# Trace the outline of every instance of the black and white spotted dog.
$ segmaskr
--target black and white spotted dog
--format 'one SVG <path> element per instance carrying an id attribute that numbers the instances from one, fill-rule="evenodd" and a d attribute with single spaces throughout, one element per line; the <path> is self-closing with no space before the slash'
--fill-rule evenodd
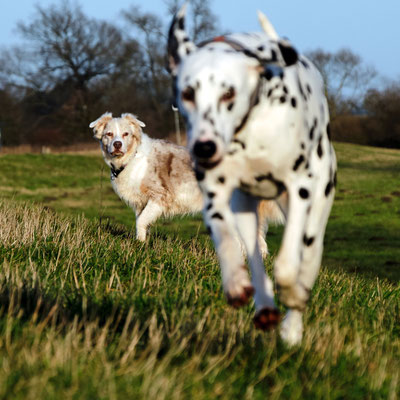
<path id="1" fill-rule="evenodd" d="M 257 205 L 261 198 L 277 200 L 286 216 L 286 225 L 281 248 L 275 262 L 274 273 L 280 300 L 289 308 L 280 328 L 281 337 L 289 344 L 296 344 L 301 341 L 303 330 L 302 316 L 320 267 L 325 229 L 333 200 L 336 180 L 336 158 L 330 139 L 328 107 L 320 74 L 308 59 L 298 54 L 288 41 L 279 37 L 265 16 L 260 13 L 259 17 L 264 33 L 233 34 L 208 41 L 197 46 L 188 39 L 184 26 L 185 12 L 184 6 L 174 18 L 169 33 L 168 52 L 169 68 L 173 78 L 176 101 L 187 122 L 188 132 L 188 146 L 196 165 L 196 175 L 205 199 L 204 219 L 211 231 L 221 265 L 223 286 L 228 299 L 234 305 L 245 304 L 254 293 L 256 312 L 254 319 L 257 328 L 268 329 L 277 325 L 280 319 L 274 300 L 273 284 L 266 274 L 257 243 Z M 251 271 L 251 282 L 241 253 L 235 242 L 235 230 L 239 232 L 245 244 Z"/>

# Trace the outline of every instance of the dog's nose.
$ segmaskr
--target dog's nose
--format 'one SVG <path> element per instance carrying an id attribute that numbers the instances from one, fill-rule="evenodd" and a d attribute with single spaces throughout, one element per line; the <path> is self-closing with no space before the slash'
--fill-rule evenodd
<path id="1" fill-rule="evenodd" d="M 113 144 L 114 148 L 117 150 L 121 149 L 122 145 L 122 142 L 120 141 L 115 141 Z"/>
<path id="2" fill-rule="evenodd" d="M 215 143 L 213 141 L 209 140 L 207 141 L 196 141 L 193 148 L 193 154 L 197 157 L 203 159 L 208 159 L 212 157 L 216 152 L 217 148 Z"/>

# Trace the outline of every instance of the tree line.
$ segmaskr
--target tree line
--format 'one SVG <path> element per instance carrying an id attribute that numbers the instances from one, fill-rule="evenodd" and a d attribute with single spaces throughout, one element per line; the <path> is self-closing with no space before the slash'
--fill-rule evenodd
<path id="1" fill-rule="evenodd" d="M 3 145 L 31 144 L 36 145 L 61 145 L 91 141 L 88 123 L 107 110 L 118 116 L 121 112 L 133 112 L 146 122 L 148 133 L 154 137 L 166 137 L 175 131 L 173 114 L 171 110 L 171 87 L 170 78 L 165 68 L 166 35 L 169 23 L 178 6 L 178 0 L 165 0 L 166 19 L 162 20 L 158 15 L 146 11 L 135 5 L 121 12 L 121 23 L 117 25 L 86 16 L 78 4 L 65 0 L 46 7 L 36 6 L 33 18 L 28 22 L 19 22 L 16 29 L 22 44 L 2 49 L 0 57 L 0 125 Z M 324 81 L 332 118 L 332 135 L 335 140 L 390 147 L 400 147 L 400 82 L 389 82 L 381 88 L 374 87 L 376 72 L 373 67 L 366 66 L 360 57 L 348 48 L 333 53 L 318 49 L 307 54 L 321 71 Z M 218 20 L 211 10 L 210 0 L 191 0 L 190 30 L 195 42 L 223 33 L 218 28 Z"/>

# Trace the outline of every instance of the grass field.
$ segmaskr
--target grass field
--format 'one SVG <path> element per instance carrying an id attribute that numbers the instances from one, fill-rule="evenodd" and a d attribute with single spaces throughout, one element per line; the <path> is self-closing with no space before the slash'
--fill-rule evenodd
<path id="1" fill-rule="evenodd" d="M 397 399 L 400 395 L 400 151 L 336 144 L 339 162 L 337 197 L 326 233 L 324 262 L 305 319 L 306 331 L 302 346 L 287 349 L 274 332 L 264 334 L 252 328 L 252 305 L 238 311 L 228 307 L 223 296 L 216 257 L 200 217 L 187 217 L 161 221 L 152 229 L 151 239 L 145 244 L 136 243 L 132 234 L 134 215 L 113 193 L 109 181 L 109 172 L 99 155 L 50 154 L 46 155 L 4 155 L 0 157 L 0 360 L 0 399 L 278 399 Z M 272 227 L 268 236 L 271 258 L 266 262 L 269 270 L 279 245 L 282 227 Z"/>

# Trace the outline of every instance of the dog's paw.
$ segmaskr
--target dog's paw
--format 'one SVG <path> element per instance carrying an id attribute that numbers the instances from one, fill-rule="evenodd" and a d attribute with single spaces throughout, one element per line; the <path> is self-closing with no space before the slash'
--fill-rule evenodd
<path id="1" fill-rule="evenodd" d="M 288 286 L 286 287 L 277 285 L 277 288 L 280 300 L 286 307 L 298 310 L 303 312 L 306 307 L 307 303 L 310 297 L 311 290 L 307 288 L 301 284 L 297 283 L 292 286 Z"/>
<path id="2" fill-rule="evenodd" d="M 230 279 L 224 282 L 224 288 L 225 294 L 227 298 L 227 302 L 234 307 L 238 308 L 247 304 L 250 300 L 254 293 L 254 289 L 250 281 L 247 269 L 245 264 L 236 271 L 235 275 L 230 277 Z"/>
<path id="3" fill-rule="evenodd" d="M 226 293 L 227 299 L 228 304 L 229 304 L 235 308 L 239 308 L 247 304 L 248 304 L 254 293 L 254 289 L 253 286 L 250 285 L 242 287 L 241 291 L 235 291 L 237 292 L 233 294 L 231 293 Z"/>
<path id="4" fill-rule="evenodd" d="M 283 320 L 280 329 L 280 336 L 285 343 L 289 346 L 295 346 L 300 344 L 302 340 L 303 332 L 303 326 L 302 313 L 296 310 L 289 310 Z"/>
<path id="5" fill-rule="evenodd" d="M 256 312 L 253 320 L 255 327 L 264 331 L 271 330 L 275 328 L 279 323 L 281 318 L 280 313 L 278 309 L 274 308 L 265 307 Z"/>

